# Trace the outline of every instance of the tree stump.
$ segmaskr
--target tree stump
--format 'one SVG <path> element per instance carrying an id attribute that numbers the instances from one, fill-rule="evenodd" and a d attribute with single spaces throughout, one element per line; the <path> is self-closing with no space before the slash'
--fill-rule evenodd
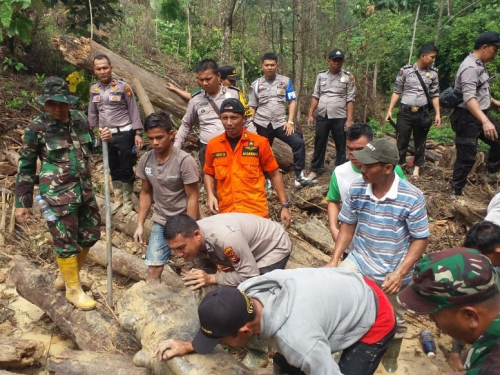
<path id="1" fill-rule="evenodd" d="M 21 339 L 10 339 L 8 340 L 0 341 L 0 367 L 16 367 L 31 366 L 39 362 L 44 353 L 45 347 L 43 343 L 44 342 Z"/>

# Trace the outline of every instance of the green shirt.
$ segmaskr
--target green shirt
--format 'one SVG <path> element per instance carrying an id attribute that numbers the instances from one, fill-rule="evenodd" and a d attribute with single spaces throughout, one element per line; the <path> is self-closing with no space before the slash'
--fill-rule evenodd
<path id="1" fill-rule="evenodd" d="M 495 375 L 500 373 L 500 313 L 492 322 L 484 333 L 477 339 L 469 350 L 466 362 L 464 366 L 467 375 Z"/>
<path id="2" fill-rule="evenodd" d="M 335 202 L 341 201 L 341 196 L 339 188 L 335 171 L 333 171 L 327 196 L 327 200 Z M 402 179 L 408 181 L 403 171 L 399 165 L 396 165 L 395 169 L 395 173 Z M 361 177 L 361 171 L 356 168 L 352 162 L 348 161 L 352 167 L 352 170 Z M 353 180 L 351 183 L 355 181 Z"/>

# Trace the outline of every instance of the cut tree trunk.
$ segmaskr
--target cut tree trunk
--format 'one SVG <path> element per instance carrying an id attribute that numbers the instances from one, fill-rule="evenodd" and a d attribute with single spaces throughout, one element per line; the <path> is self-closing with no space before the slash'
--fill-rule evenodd
<path id="1" fill-rule="evenodd" d="M 273 142 L 272 150 L 280 168 L 281 169 L 288 172 L 294 169 L 293 162 L 293 155 L 290 146 L 285 143 L 279 139 L 275 139 Z"/>
<path id="2" fill-rule="evenodd" d="M 296 264 L 302 267 L 323 267 L 331 258 L 301 238 L 297 236 L 293 236 L 292 241 L 293 245 L 290 260 L 292 263 L 290 268 L 296 268 Z"/>
<path id="3" fill-rule="evenodd" d="M 53 375 L 89 375 L 102 374 L 125 375 L 147 375 L 151 373 L 148 369 L 134 366 L 132 357 L 119 354 L 107 354 L 85 351 L 79 351 L 67 350 L 62 353 L 50 357 L 47 364 L 47 368 Z"/>
<path id="4" fill-rule="evenodd" d="M 185 287 L 181 288 L 169 285 L 148 284 L 142 281 L 137 283 L 127 290 L 117 304 L 117 309 L 122 326 L 134 334 L 142 343 L 143 349 L 134 356 L 134 364 L 149 369 L 155 374 L 238 374 L 242 375 L 254 373 L 248 369 L 218 346 L 211 354 L 205 355 L 194 354 L 173 358 L 167 361 L 158 362 L 152 355 L 161 341 L 175 338 L 185 340 L 192 340 L 199 328 L 199 322 L 197 310 L 204 293 L 214 289 L 213 287 L 203 288 L 203 291 L 192 291 Z"/>
<path id="5" fill-rule="evenodd" d="M 43 342 L 21 339 L 10 339 L 8 340 L 0 341 L 0 367 L 16 367 L 31 366 L 37 363 L 42 357 L 44 353 L 45 347 Z"/>
<path id="6" fill-rule="evenodd" d="M 439 162 L 441 158 L 442 157 L 438 154 L 428 150 L 425 150 L 424 155 L 425 159 L 434 163 Z M 410 141 L 408 146 L 408 150 L 412 153 L 416 152 L 415 151 L 414 142 Z M 387 132 L 386 134 L 392 138 L 396 139 L 396 134 L 391 132 Z"/>
<path id="7" fill-rule="evenodd" d="M 83 37 L 79 38 L 64 36 L 52 36 L 52 44 L 62 53 L 65 60 L 93 74 L 93 59 L 96 55 L 105 54 L 110 58 L 114 75 L 124 80 L 134 87 L 134 79 L 138 78 L 146 92 L 149 99 L 154 106 L 170 112 L 178 118 L 182 118 L 185 112 L 187 103 L 179 96 L 166 88 L 167 81 L 156 75 L 145 70 L 99 44 L 92 40 Z"/>
<path id="8" fill-rule="evenodd" d="M 132 354 L 141 348 L 138 342 L 129 334 L 123 331 L 117 322 L 101 312 L 99 307 L 92 311 L 82 311 L 75 308 L 65 297 L 63 292 L 59 292 L 53 287 L 54 277 L 33 265 L 24 258 L 18 256 L 13 260 L 14 264 L 9 273 L 9 277 L 13 282 L 19 295 L 41 308 L 82 350 L 88 350 L 97 352 L 120 353 Z"/>
<path id="9" fill-rule="evenodd" d="M 300 236 L 308 242 L 326 254 L 329 255 L 333 254 L 333 250 L 335 245 L 329 230 L 322 222 L 314 218 L 307 221 L 296 229 Z"/>
<path id="10" fill-rule="evenodd" d="M 480 206 L 477 201 L 470 201 L 466 199 L 458 199 L 453 202 L 451 209 L 451 211 L 455 216 L 457 222 L 462 224 L 469 228 L 473 225 L 483 220 L 487 213 L 486 206 Z"/>
<path id="11" fill-rule="evenodd" d="M 290 194 L 292 198 L 293 202 L 299 209 L 304 210 L 310 210 L 314 211 L 321 210 L 327 210 L 327 202 L 326 197 L 328 190 L 328 185 L 316 185 L 311 187 L 306 187 L 299 190 L 291 191 Z"/>
<path id="12" fill-rule="evenodd" d="M 142 259 L 118 248 L 112 247 L 112 267 L 113 271 L 137 281 L 145 280 L 147 275 L 147 267 Z M 107 258 L 106 243 L 103 241 L 99 241 L 89 250 L 88 259 L 104 267 L 107 267 Z M 175 286 L 182 287 L 183 283 L 178 275 L 172 272 L 168 272 L 165 270 L 162 274 L 161 279 L 162 283 Z"/>

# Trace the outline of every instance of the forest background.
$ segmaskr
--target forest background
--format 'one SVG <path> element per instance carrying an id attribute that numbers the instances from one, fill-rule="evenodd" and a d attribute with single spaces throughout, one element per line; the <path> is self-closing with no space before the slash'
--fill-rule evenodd
<path id="1" fill-rule="evenodd" d="M 262 75 L 260 57 L 264 52 L 275 51 L 280 57 L 280 73 L 291 77 L 298 95 L 300 120 L 304 133 L 313 135 L 314 130 L 305 128 L 305 120 L 317 72 L 327 68 L 328 51 L 336 47 L 346 52 L 344 68 L 355 76 L 357 88 L 355 121 L 369 122 L 379 132 L 391 129 L 383 121 L 396 75 L 401 67 L 416 60 L 418 48 L 425 43 L 435 43 L 439 49 L 435 67 L 439 69 L 441 91 L 453 84 L 457 68 L 473 47 L 475 37 L 481 32 L 490 30 L 499 31 L 500 1 L 494 0 L 166 0 L 0 0 L 1 54 L 3 70 L 36 75 L 35 83 L 41 84 L 44 78 L 51 75 L 67 77 L 71 87 L 81 98 L 82 109 L 86 109 L 89 86 L 96 78 L 64 61 L 59 53 L 55 52 L 50 39 L 52 35 L 69 35 L 90 37 L 134 63 L 190 91 L 196 88 L 193 67 L 200 59 L 213 58 L 221 65 L 226 64 L 235 66 L 241 78 L 240 87 L 247 95 L 250 82 Z M 38 88 L 34 87 L 32 92 L 23 92 L 6 104 L 12 108 L 36 97 Z M 440 141 L 452 141 L 452 130 L 446 128 L 431 131 L 431 137 Z M 500 99 L 500 79 L 492 79 L 492 95 Z M 499 57 L 489 64 L 490 75 L 496 74 L 500 65 Z M 444 111 L 444 124 L 449 113 Z"/>

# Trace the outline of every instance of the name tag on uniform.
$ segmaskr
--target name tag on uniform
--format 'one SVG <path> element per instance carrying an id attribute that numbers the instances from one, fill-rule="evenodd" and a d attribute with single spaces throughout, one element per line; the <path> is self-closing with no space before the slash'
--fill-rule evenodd
<path id="1" fill-rule="evenodd" d="M 286 92 L 282 89 L 278 89 L 277 92 L 278 95 L 284 95 L 285 93 Z"/>
<path id="2" fill-rule="evenodd" d="M 145 174 L 149 176 L 152 176 L 153 175 L 152 170 L 152 168 L 150 167 L 145 167 Z"/>
<path id="3" fill-rule="evenodd" d="M 212 153 L 212 157 L 215 158 L 220 158 L 228 156 L 226 152 L 214 152 L 216 153 Z"/>
<path id="4" fill-rule="evenodd" d="M 110 101 L 120 101 L 121 99 L 121 95 L 110 95 L 109 98 Z"/>
<path id="5" fill-rule="evenodd" d="M 92 103 L 93 102 L 95 103 L 100 102 L 101 97 L 99 96 L 101 95 L 94 95 L 92 99 Z"/>
<path id="6" fill-rule="evenodd" d="M 259 147 L 255 146 L 244 146 L 242 149 L 242 156 L 258 157 L 259 155 Z"/>

